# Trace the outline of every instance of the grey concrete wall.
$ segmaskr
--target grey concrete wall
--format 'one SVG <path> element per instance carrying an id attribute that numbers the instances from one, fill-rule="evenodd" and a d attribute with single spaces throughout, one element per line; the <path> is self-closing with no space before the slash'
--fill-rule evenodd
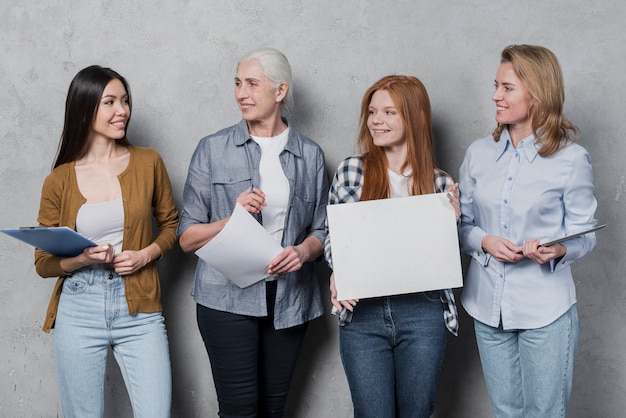
<path id="1" fill-rule="evenodd" d="M 490 100 L 501 48 L 512 43 L 540 44 L 551 48 L 560 59 L 566 79 L 566 113 L 581 129 L 580 143 L 590 151 L 594 167 L 599 219 L 610 227 L 599 233 L 598 248 L 574 267 L 582 329 L 570 417 L 622 417 L 626 415 L 626 300 L 625 261 L 626 161 L 624 115 L 626 53 L 625 38 L 626 4 L 621 0 L 572 0 L 497 2 L 473 0 L 438 2 L 397 0 L 377 1 L 213 1 L 183 0 L 176 2 L 123 1 L 3 0 L 0 6 L 0 228 L 35 224 L 42 181 L 51 168 L 61 130 L 65 95 L 71 79 L 79 69 L 95 63 L 113 67 L 130 81 L 135 107 L 129 135 L 133 143 L 158 149 L 166 161 L 179 205 L 188 162 L 199 139 L 240 119 L 233 97 L 234 62 L 239 55 L 258 46 L 273 46 L 285 52 L 293 65 L 296 106 L 291 118 L 293 125 L 317 141 L 326 151 L 329 176 L 341 159 L 353 152 L 359 105 L 363 93 L 377 78 L 394 72 L 419 76 L 428 88 L 432 102 L 439 163 L 455 177 L 466 148 L 475 139 L 489 133 L 494 126 L 494 107 Z M 0 235 L 0 417 L 60 417 L 51 336 L 40 331 L 53 280 L 42 280 L 34 273 L 32 248 Z M 196 259 L 176 249 L 160 263 L 174 377 L 173 417 L 215 417 L 217 408 L 209 363 L 196 327 L 194 305 L 189 293 Z M 311 325 L 289 403 L 290 417 L 351 417 L 349 394 L 337 350 L 336 324 L 328 315 Z M 460 338 L 450 337 L 440 387 L 436 417 L 487 417 L 491 414 L 469 317 L 462 311 Z M 107 417 L 131 416 L 121 376 L 112 361 L 106 387 Z M 328 272 L 320 266 L 320 283 L 324 288 Z"/>

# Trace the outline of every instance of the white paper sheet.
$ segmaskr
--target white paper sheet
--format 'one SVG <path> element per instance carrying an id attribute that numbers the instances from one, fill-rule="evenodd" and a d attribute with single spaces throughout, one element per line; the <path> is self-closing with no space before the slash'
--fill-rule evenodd
<path id="1" fill-rule="evenodd" d="M 337 295 L 339 300 L 365 298 L 458 287 L 462 287 L 462 272 L 455 214 L 445 193 L 332 205 L 327 206 L 327 211 Z"/>
<path id="2" fill-rule="evenodd" d="M 194 253 L 242 289 L 267 277 L 267 268 L 271 260 L 282 251 L 282 247 L 241 205 L 237 204 L 229 220 L 223 229 L 210 241 Z"/>

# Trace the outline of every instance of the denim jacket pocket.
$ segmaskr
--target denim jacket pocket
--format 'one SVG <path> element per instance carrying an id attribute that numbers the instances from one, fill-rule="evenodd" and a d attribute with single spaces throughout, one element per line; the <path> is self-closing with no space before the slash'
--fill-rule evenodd
<path id="1" fill-rule="evenodd" d="M 230 206 L 231 202 L 235 202 L 237 198 L 241 193 L 252 185 L 252 180 L 249 173 L 238 170 L 224 170 L 212 175 L 212 191 L 213 193 L 212 200 L 219 205 L 226 205 Z M 232 211 L 233 207 L 225 207 L 219 212 L 229 213 Z"/>
<path id="2" fill-rule="evenodd" d="M 306 190 L 306 188 L 302 188 L 301 190 L 297 190 L 294 195 L 295 195 L 293 205 L 292 215 L 296 221 L 296 225 L 300 227 L 307 227 L 311 225 L 315 214 L 316 196 L 315 190 Z"/>

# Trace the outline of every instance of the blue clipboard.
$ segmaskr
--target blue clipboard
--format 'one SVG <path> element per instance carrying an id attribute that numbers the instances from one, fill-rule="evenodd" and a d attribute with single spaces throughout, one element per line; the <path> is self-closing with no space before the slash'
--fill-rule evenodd
<path id="1" fill-rule="evenodd" d="M 85 248 L 90 247 L 97 246 L 97 244 L 67 227 L 24 227 L 13 229 L 2 229 L 0 231 L 10 236 L 33 246 L 55 256 L 66 257 L 71 257 L 79 255 Z"/>

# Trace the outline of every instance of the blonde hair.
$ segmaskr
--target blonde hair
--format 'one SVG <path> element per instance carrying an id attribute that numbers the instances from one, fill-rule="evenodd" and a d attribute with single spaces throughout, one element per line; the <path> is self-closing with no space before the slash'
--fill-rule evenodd
<path id="1" fill-rule="evenodd" d="M 536 142 L 542 145 L 538 154 L 544 157 L 557 153 L 565 139 L 576 140 L 578 130 L 563 114 L 563 107 L 565 98 L 563 76 L 557 57 L 545 47 L 529 45 L 510 45 L 503 50 L 501 56 L 501 63 L 511 63 L 516 74 L 527 89 L 533 100 L 530 110 L 533 131 L 536 137 Z M 493 133 L 494 140 L 499 141 L 502 132 L 507 126 L 499 123 Z"/>
<path id="2" fill-rule="evenodd" d="M 437 168 L 434 151 L 434 144 L 432 132 L 432 118 L 429 97 L 423 84 L 416 77 L 399 75 L 390 75 L 379 80 L 367 90 L 362 100 L 359 132 L 357 142 L 364 161 L 364 176 L 361 200 L 371 200 L 388 198 L 390 194 L 387 159 L 383 149 L 375 145 L 367 123 L 370 105 L 372 97 L 376 91 L 383 90 L 388 92 L 404 124 L 407 148 L 407 158 L 403 166 L 402 171 L 408 166 L 412 169 L 412 186 L 411 195 L 434 193 L 434 175 Z"/>

